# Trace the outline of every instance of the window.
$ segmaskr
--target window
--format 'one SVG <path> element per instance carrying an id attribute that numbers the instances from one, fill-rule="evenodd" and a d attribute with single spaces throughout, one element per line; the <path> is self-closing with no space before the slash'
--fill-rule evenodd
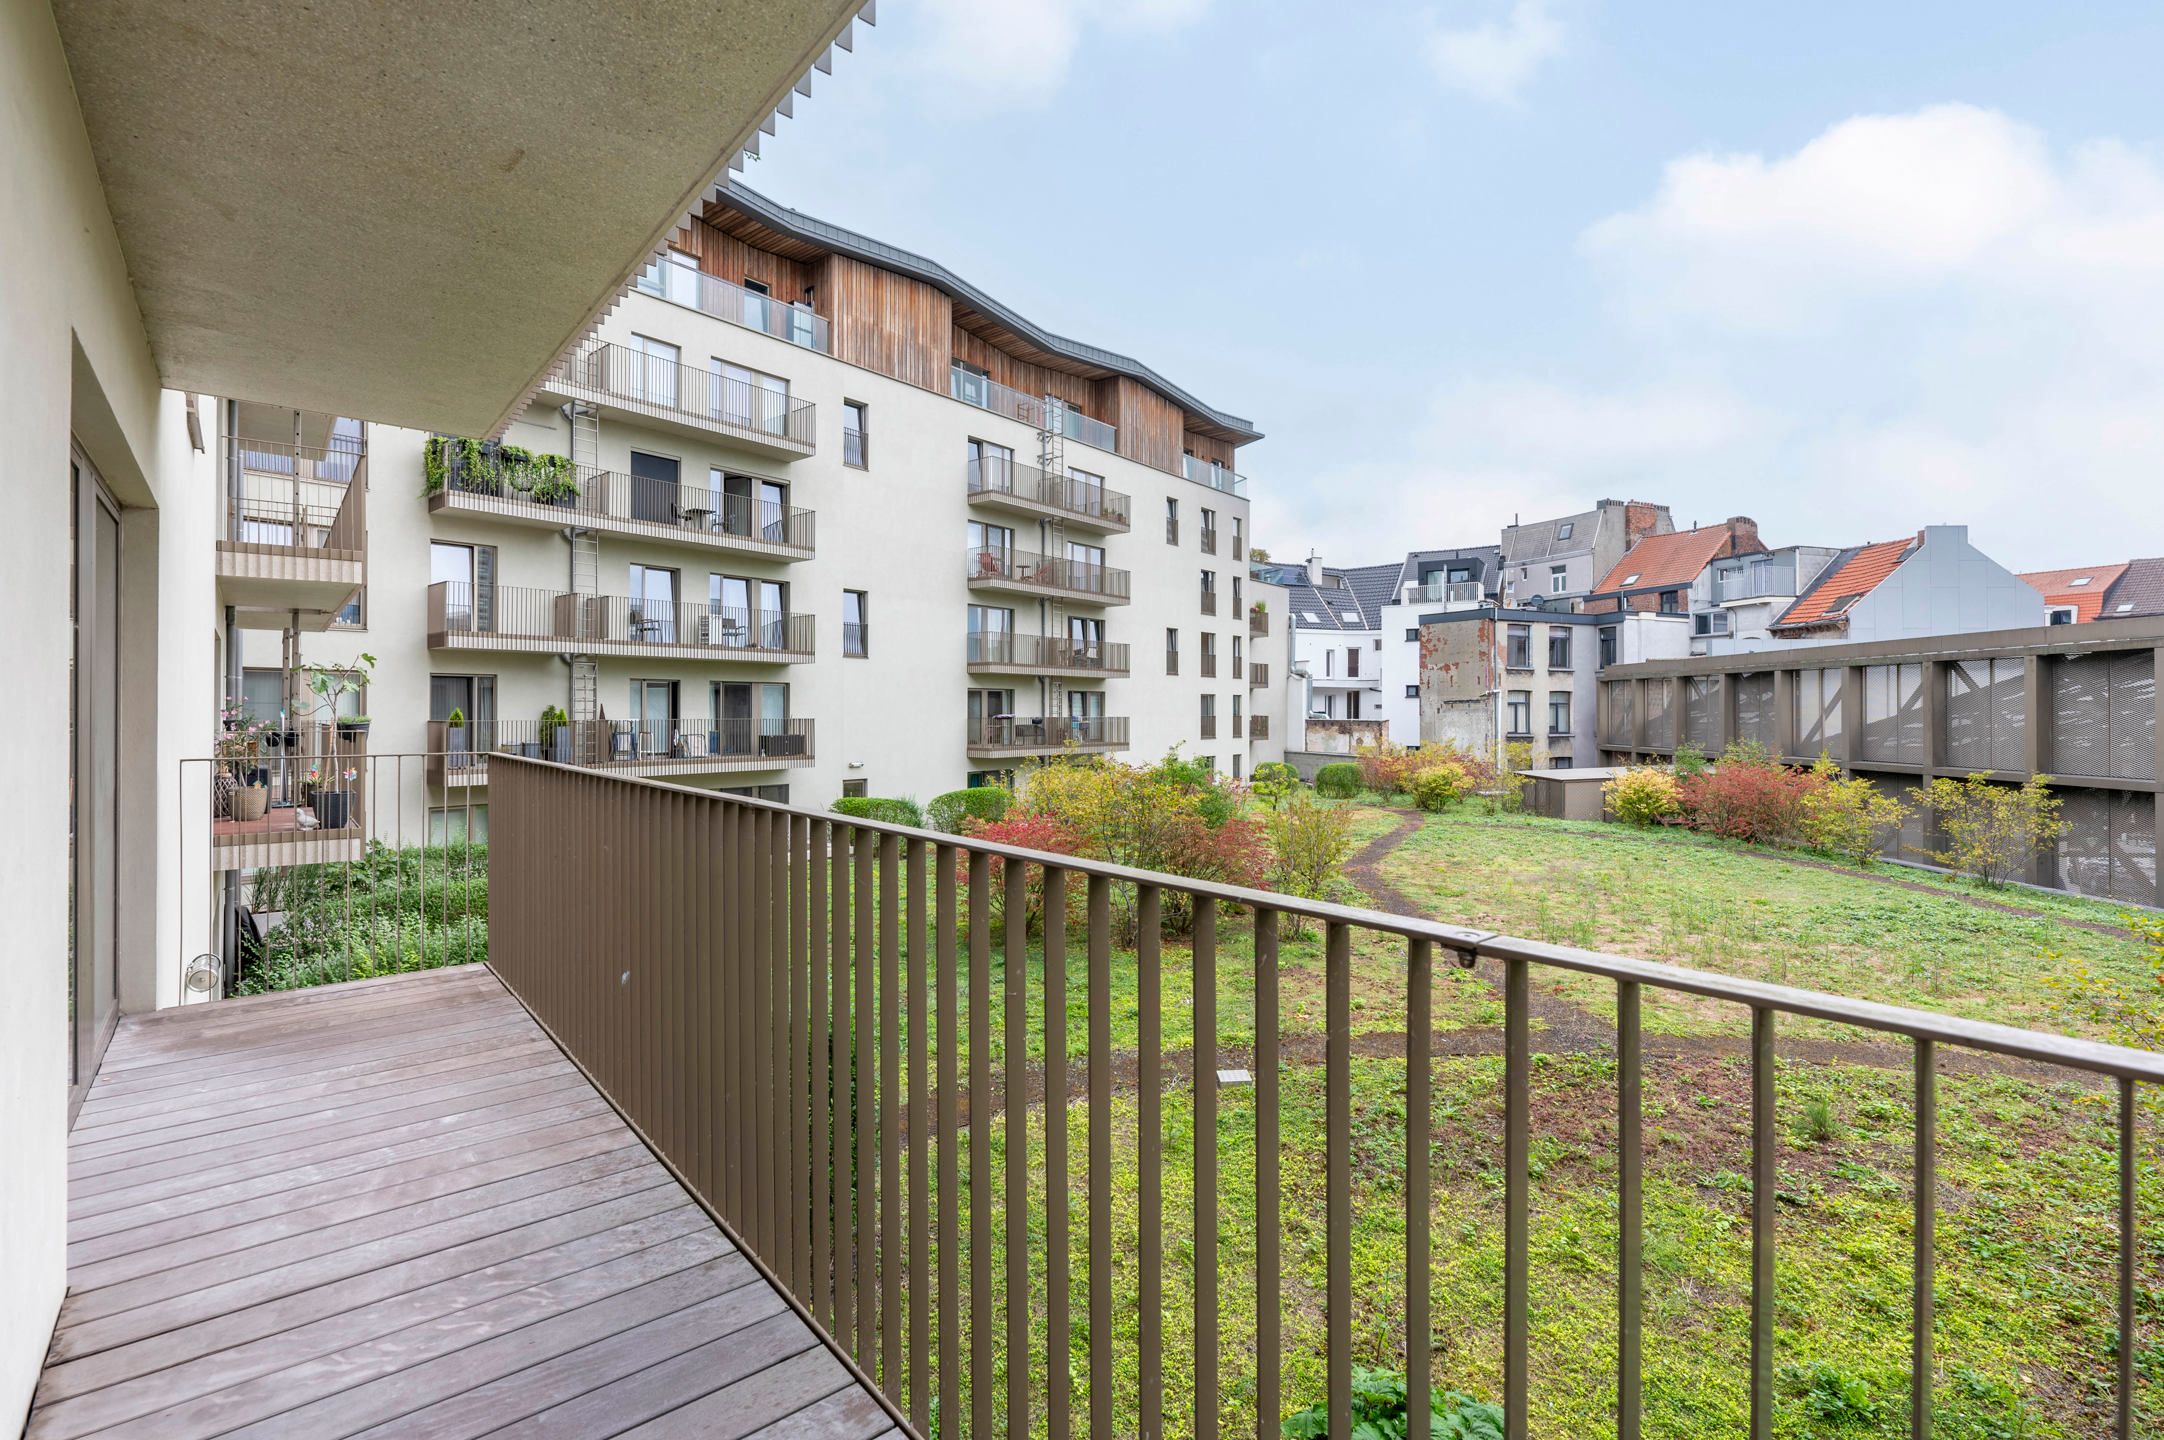
<path id="1" fill-rule="evenodd" d="M 1726 636 L 1730 633 L 1731 619 L 1730 612 L 1724 609 L 1707 612 L 1693 612 L 1693 634 L 1697 637 Z"/>
<path id="2" fill-rule="evenodd" d="M 868 655 L 867 591 L 845 589 L 843 611 L 843 655 L 862 657 Z M 980 607 L 971 607 L 973 611 Z"/>
<path id="3" fill-rule="evenodd" d="M 1640 580 L 1642 572 L 1632 572 L 1624 577 L 1621 585 L 1626 586 L 1634 585 Z"/>
<path id="4" fill-rule="evenodd" d="M 704 522 L 728 534 L 757 538 L 775 544 L 789 541 L 788 486 L 783 482 L 711 467 L 706 505 L 713 513 Z M 697 526 L 702 520 L 694 495 L 687 495 L 673 517 Z M 671 519 L 670 513 L 648 518 Z M 669 472 L 673 481 L 674 461 Z"/>
<path id="5" fill-rule="evenodd" d="M 1179 537 L 1179 503 L 1177 499 L 1168 497 L 1166 504 L 1166 543 L 1177 546 Z"/>
<path id="6" fill-rule="evenodd" d="M 354 593 L 353 598 L 337 611 L 333 618 L 332 624 L 337 628 L 365 629 L 365 588 L 358 588 Z"/>
<path id="7" fill-rule="evenodd" d="M 1346 693 L 1346 717 L 1352 719 L 1362 718 L 1362 705 L 1360 692 L 1355 691 Z"/>
<path id="8" fill-rule="evenodd" d="M 1200 572 L 1200 604 L 1202 612 L 1206 614 L 1216 614 L 1217 582 L 1217 575 L 1213 570 L 1205 569 Z"/>
<path id="9" fill-rule="evenodd" d="M 1417 643 L 1419 636 L 1419 632 L 1417 627 L 1406 627 L 1404 635 L 1405 641 L 1409 643 Z"/>
<path id="10" fill-rule="evenodd" d="M 1660 593 L 1659 607 L 1662 614 L 1681 614 L 1683 609 L 1683 592 L 1679 590 L 1665 590 Z"/>
<path id="11" fill-rule="evenodd" d="M 1599 629 L 1599 665 L 1606 667 L 1616 663 L 1618 654 L 1618 629 L 1612 625 Z"/>
<path id="12" fill-rule="evenodd" d="M 785 783 L 716 787 L 715 793 L 741 796 L 774 803 L 787 804 L 790 798 L 790 786 Z"/>
<path id="13" fill-rule="evenodd" d="M 1567 566 L 1554 566 L 1550 568 L 1549 585 L 1550 594 L 1558 594 L 1565 593 L 1568 589 L 1568 577 Z"/>
<path id="14" fill-rule="evenodd" d="M 677 755 L 683 747 L 677 731 L 680 712 L 678 683 L 670 680 L 647 680 L 634 678 L 629 681 L 629 698 L 626 721 L 612 725 L 612 730 L 628 731 L 624 738 L 631 754 L 640 757 Z"/>
<path id="15" fill-rule="evenodd" d="M 1068 488 L 1067 507 L 1079 514 L 1101 516 L 1104 512 L 1104 476 L 1070 466 L 1067 473 L 1069 484 Z"/>
<path id="16" fill-rule="evenodd" d="M 1548 768 L 1559 770 L 1572 769 L 1574 762 L 1571 756 L 1550 756 L 1546 763 Z"/>
<path id="17" fill-rule="evenodd" d="M 789 382 L 785 379 L 715 358 L 710 359 L 710 382 L 709 413 L 726 424 L 776 434 L 784 434 L 789 406 Z"/>
<path id="18" fill-rule="evenodd" d="M 676 458 L 653 455 L 633 449 L 630 453 L 630 506 L 632 518 L 666 524 L 677 524 L 682 498 L 679 493 L 680 464 Z M 720 471 L 711 472 L 712 490 L 720 491 Z"/>
<path id="19" fill-rule="evenodd" d="M 1235 615 L 1239 614 L 1242 603 L 1242 593 L 1243 581 L 1240 573 L 1236 572 L 1231 582 L 1233 611 Z"/>
<path id="20" fill-rule="evenodd" d="M 2079 588 L 2089 586 L 2093 578 L 2085 575 L 2068 580 L 2068 588 Z"/>
<path id="21" fill-rule="evenodd" d="M 990 408 L 990 385 L 989 373 L 985 368 L 955 358 L 950 365 L 950 392 L 953 397 L 981 408 Z"/>
<path id="22" fill-rule="evenodd" d="M 1217 674 L 1217 661 L 1216 634 L 1204 630 L 1200 635 L 1200 663 L 1199 674 L 1205 678 L 1214 678 Z"/>
<path id="23" fill-rule="evenodd" d="M 842 786 L 842 794 L 844 798 L 855 797 L 868 797 L 868 779 L 844 779 Z"/>
<path id="24" fill-rule="evenodd" d="M 1571 733 L 1571 709 L 1572 697 L 1570 692 L 1550 692 L 1548 700 L 1548 729 L 1551 737 L 1568 737 Z"/>
<path id="25" fill-rule="evenodd" d="M 1013 449 L 972 438 L 967 443 L 966 449 L 968 481 L 971 492 L 997 491 L 1003 493 L 1013 493 Z"/>
<path id="26" fill-rule="evenodd" d="M 967 523 L 968 550 L 976 555 L 974 575 L 989 576 L 1004 573 L 1010 565 L 1015 541 L 1014 531 L 1010 528 L 972 520 Z"/>
<path id="27" fill-rule="evenodd" d="M 1548 667 L 1552 670 L 1568 670 L 1571 666 L 1572 632 L 1567 626 L 1549 625 L 1548 630 Z"/>
<path id="28" fill-rule="evenodd" d="M 1243 660 L 1242 641 L 1241 637 L 1236 634 L 1230 638 L 1231 650 L 1231 658 L 1235 678 L 1241 673 Z"/>
<path id="29" fill-rule="evenodd" d="M 784 757 L 805 757 L 809 754 L 808 738 L 790 726 L 789 686 L 784 683 L 712 682 L 709 687 L 710 717 L 704 738 L 706 753 L 714 755 Z"/>
<path id="30" fill-rule="evenodd" d="M 1216 553 L 1217 543 L 1216 512 L 1207 508 L 1200 510 L 1200 547 L 1206 553 Z"/>
<path id="31" fill-rule="evenodd" d="M 1409 684 L 1404 687 L 1404 697 L 1410 699 L 1417 699 L 1419 696 L 1419 688 L 1417 684 Z"/>
<path id="32" fill-rule="evenodd" d="M 1530 736 L 1532 731 L 1531 708 L 1531 691 L 1513 690 L 1507 693 L 1506 732 L 1512 736 Z"/>
<path id="33" fill-rule="evenodd" d="M 2048 624 L 2056 626 L 2077 623 L 2078 613 L 2076 607 L 2062 606 L 2060 607 L 2051 607 L 2048 612 Z"/>
<path id="34" fill-rule="evenodd" d="M 678 405 L 678 382 L 680 351 L 678 347 L 646 336 L 634 335 L 631 348 L 640 358 L 636 363 L 632 389 L 633 397 L 672 409 Z"/>
<path id="35" fill-rule="evenodd" d="M 677 572 L 672 569 L 631 564 L 628 571 L 629 601 L 627 617 L 628 633 L 625 638 L 653 643 L 672 644 L 677 642 Z"/>
<path id="36" fill-rule="evenodd" d="M 1165 633 L 1165 659 L 1167 675 L 1177 675 L 1179 671 L 1179 631 L 1173 627 L 1167 627 Z"/>
<path id="37" fill-rule="evenodd" d="M 450 807 L 430 807 L 428 823 L 428 843 L 432 846 L 469 842 L 485 844 L 488 836 L 488 807 L 486 803 Z"/>
<path id="38" fill-rule="evenodd" d="M 1559 524 L 1556 531 L 1556 540 L 1566 540 L 1571 539 L 1574 531 L 1574 521 L 1564 521 Z"/>
<path id="39" fill-rule="evenodd" d="M 787 584 L 783 582 L 710 573 L 706 622 L 708 643 L 731 647 L 784 649 L 786 640 Z"/>
<path id="40" fill-rule="evenodd" d="M 637 281 L 640 291 L 689 306 L 697 306 L 699 290 L 699 268 L 696 257 L 671 248 L 664 257 L 647 268 Z"/>
<path id="41" fill-rule="evenodd" d="M 1323 651 L 1325 678 L 1335 678 L 1334 662 L 1336 653 L 1334 647 Z"/>
<path id="42" fill-rule="evenodd" d="M 1214 739 L 1216 734 L 1216 697 L 1212 694 L 1203 694 L 1199 700 L 1199 714 L 1200 736 L 1205 739 Z"/>
<path id="43" fill-rule="evenodd" d="M 1067 619 L 1067 650 L 1064 658 L 1066 663 L 1094 668 L 1102 665 L 1104 658 L 1104 621 L 1099 617 L 1071 615 Z"/>
<path id="44" fill-rule="evenodd" d="M 868 468 L 867 435 L 867 407 L 864 403 L 845 399 L 843 403 L 843 464 L 856 468 Z"/>
<path id="45" fill-rule="evenodd" d="M 1372 643 L 1373 649 L 1379 652 L 1382 648 L 1382 641 L 1380 636 L 1375 636 Z"/>
<path id="46" fill-rule="evenodd" d="M 1243 779 L 1243 768 L 1244 756 L 1236 752 L 1231 757 L 1233 779 L 1237 780 Z"/>
<path id="47" fill-rule="evenodd" d="M 1347 666 L 1345 674 L 1349 678 L 1355 678 L 1360 675 L 1359 648 L 1355 646 L 1348 646 L 1345 651 Z"/>
<path id="48" fill-rule="evenodd" d="M 1244 544 L 1244 528 L 1242 519 L 1235 515 L 1232 522 L 1232 553 L 1235 558 L 1244 562 L 1250 558 Z"/>
<path id="49" fill-rule="evenodd" d="M 1514 623 L 1506 628 L 1506 665 L 1508 669 L 1526 670 L 1532 668 L 1531 651 L 1531 626 Z"/>
<path id="50" fill-rule="evenodd" d="M 240 702 L 244 719 L 250 723 L 283 727 L 279 725 L 285 706 L 284 673 L 278 669 L 250 667 L 244 670 Z"/>
<path id="51" fill-rule="evenodd" d="M 495 577 L 496 547 L 431 541 L 430 550 L 432 586 L 443 586 L 443 620 L 448 631 L 490 633 L 494 631 Z"/>
<path id="52" fill-rule="evenodd" d="M 432 674 L 429 681 L 429 721 L 446 722 L 455 710 L 467 721 L 455 743 L 446 733 L 446 748 L 485 752 L 496 747 L 496 677 L 492 675 L 456 675 Z M 456 768 L 466 763 L 454 758 L 451 763 Z"/>
<path id="53" fill-rule="evenodd" d="M 1011 663 L 1014 659 L 1015 612 L 1012 608 L 972 605 L 967 608 L 967 659 L 972 662 Z"/>

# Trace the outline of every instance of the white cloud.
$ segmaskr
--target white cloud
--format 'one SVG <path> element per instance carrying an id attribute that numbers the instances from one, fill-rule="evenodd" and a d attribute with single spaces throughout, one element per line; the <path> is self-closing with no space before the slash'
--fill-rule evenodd
<path id="1" fill-rule="evenodd" d="M 937 102 L 984 110 L 1040 106 L 1049 102 L 1065 82 L 1076 53 L 1091 26 L 1114 32 L 1166 33 L 1196 22 L 1208 8 L 1208 0 L 929 0 L 918 0 L 904 20 L 912 29 L 898 64 L 935 84 L 930 94 Z"/>
<path id="2" fill-rule="evenodd" d="M 1840 544 L 1896 537 L 1927 523 L 1966 523 L 1985 551 L 2022 570 L 2164 552 L 2164 166 L 2157 155 L 2110 138 L 2069 145 L 2001 113 L 1962 104 L 1841 120 L 1787 154 L 1694 154 L 1671 161 L 1643 203 L 1587 227 L 1580 244 L 1614 324 L 1590 316 L 1570 354 L 1574 383 L 1490 375 L 1443 385 L 1394 453 L 1341 476 L 1317 477 L 1315 513 L 1348 492 L 1376 496 L 1365 516 L 1307 513 L 1289 534 L 1322 533 L 1363 559 L 1376 545 L 1473 543 L 1493 531 L 1499 512 L 1560 513 L 1609 494 L 1670 502 L 1680 523 L 1751 513 L 1770 543 Z"/>
<path id="3" fill-rule="evenodd" d="M 1515 0 L 1506 17 L 1461 28 L 1444 28 L 1431 19 L 1423 50 L 1431 70 L 1446 85 L 1486 100 L 1506 103 L 1515 102 L 1536 71 L 1563 49 L 1565 27 L 1550 14 L 1545 0 Z"/>

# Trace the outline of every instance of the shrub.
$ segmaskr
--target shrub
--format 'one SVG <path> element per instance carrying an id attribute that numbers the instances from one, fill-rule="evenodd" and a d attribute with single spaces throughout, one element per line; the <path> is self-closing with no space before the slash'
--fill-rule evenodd
<path id="1" fill-rule="evenodd" d="M 1347 808 L 1325 804 L 1305 792 L 1295 791 L 1282 807 L 1269 810 L 1262 820 L 1271 851 L 1266 878 L 1271 888 L 1303 899 L 1323 899 L 1353 847 L 1353 812 Z M 1305 930 L 1300 917 L 1286 917 L 1287 932 L 1297 936 Z"/>
<path id="2" fill-rule="evenodd" d="M 925 808 L 926 819 L 931 828 L 951 834 L 963 833 L 965 820 L 996 821 L 1005 818 L 1013 802 L 1013 794 L 1002 786 L 981 786 L 950 791 L 934 797 Z"/>
<path id="3" fill-rule="evenodd" d="M 905 798 L 846 796 L 835 801 L 830 808 L 831 812 L 851 818 L 899 825 L 920 826 L 924 823 L 922 810 L 913 800 Z"/>
<path id="4" fill-rule="evenodd" d="M 970 817 L 964 818 L 962 834 L 969 838 L 1012 847 L 1063 854 L 1081 854 L 1080 840 L 1071 827 L 1055 816 L 1015 810 L 1001 819 L 988 821 Z M 1043 916 L 1043 871 L 1039 865 L 1024 866 L 1025 923 L 1033 932 L 1041 929 Z M 991 875 L 989 916 L 1004 925 L 1006 910 L 1006 896 L 1001 864 L 995 860 Z M 970 857 L 965 853 L 957 857 L 957 886 L 967 887 Z M 1073 904 L 1079 887 L 1069 886 L 1069 902 Z"/>
<path id="5" fill-rule="evenodd" d="M 1883 792 L 1866 779 L 1845 777 L 1839 765 L 1823 752 L 1809 773 L 1812 783 L 1802 794 L 1799 837 L 1804 845 L 1866 867 L 1883 852 L 1887 837 L 1897 830 L 1910 809 L 1899 799 Z"/>
<path id="6" fill-rule="evenodd" d="M 1682 782 L 1681 797 L 1687 823 L 1696 830 L 1723 838 L 1766 844 L 1784 844 L 1797 835 L 1802 822 L 1804 793 L 1812 782 L 1806 775 L 1777 765 L 1754 763 L 1727 763 L 1689 777 Z"/>
<path id="7" fill-rule="evenodd" d="M 1265 762 L 1255 767 L 1251 777 L 1251 791 L 1273 809 L 1278 807 L 1299 790 L 1298 772 L 1291 766 L 1282 762 Z"/>
<path id="8" fill-rule="evenodd" d="M 1673 755 L 1672 768 L 1677 777 L 1685 779 L 1704 772 L 1708 767 L 1708 760 L 1702 748 L 1692 741 L 1686 739 L 1677 746 Z"/>
<path id="9" fill-rule="evenodd" d="M 1433 762 L 1433 757 L 1424 752 L 1386 743 L 1381 746 L 1363 746 L 1356 751 L 1355 760 L 1361 783 L 1365 788 L 1385 796 L 1410 792 L 1412 779 L 1418 771 Z"/>
<path id="10" fill-rule="evenodd" d="M 1409 782 L 1412 797 L 1419 808 L 1425 811 L 1440 811 L 1454 804 L 1466 794 L 1470 787 L 1468 776 L 1460 765 L 1447 761 L 1430 765 L 1414 774 Z"/>
<path id="11" fill-rule="evenodd" d="M 1322 766 L 1317 772 L 1315 787 L 1319 793 L 1330 798 L 1349 799 L 1355 796 L 1360 789 L 1361 779 L 1359 766 L 1352 762 L 1332 762 Z"/>
<path id="12" fill-rule="evenodd" d="M 1651 767 L 1633 767 L 1608 780 L 1603 787 L 1607 806 L 1616 819 L 1630 825 L 1646 827 L 1662 823 L 1681 811 L 1681 788 L 1675 777 L 1666 771 Z"/>
<path id="13" fill-rule="evenodd" d="M 1407 1440 L 1407 1383 L 1401 1374 L 1355 1367 L 1352 1377 L 1350 1400 L 1352 1434 L 1364 1440 Z M 1431 1435 L 1434 1440 L 1504 1440 L 1506 1415 L 1501 1407 L 1474 1399 L 1471 1395 L 1436 1388 L 1431 1391 Z M 1328 1404 L 1318 1402 L 1284 1419 L 1281 1433 L 1288 1440 L 1317 1440 L 1329 1434 Z"/>
<path id="14" fill-rule="evenodd" d="M 1516 741 L 1504 745 L 1500 761 L 1486 765 L 1486 777 L 1479 787 L 1484 795 L 1490 813 L 1516 813 L 1522 809 L 1523 793 L 1526 783 L 1523 772 L 1533 767 L 1533 748 L 1530 742 Z"/>
<path id="15" fill-rule="evenodd" d="M 1926 852 L 1929 857 L 1989 885 L 2001 885 L 2027 867 L 2037 855 L 2050 849 L 2068 827 L 2060 817 L 2061 801 L 2049 788 L 2049 776 L 2038 774 L 2019 788 L 1996 783 L 1978 772 L 1958 781 L 1943 776 L 1915 792 L 1916 803 L 1931 813 L 1945 840 L 1945 849 Z"/>

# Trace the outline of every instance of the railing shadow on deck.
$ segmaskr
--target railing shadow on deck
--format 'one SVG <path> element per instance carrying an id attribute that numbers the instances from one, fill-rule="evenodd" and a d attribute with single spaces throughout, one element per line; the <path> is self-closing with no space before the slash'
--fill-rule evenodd
<path id="1" fill-rule="evenodd" d="M 1357 935 L 1402 943 L 1409 994 L 1403 1081 L 1403 1335 L 1432 1336 L 1433 999 L 1439 968 L 1491 962 L 1501 971 L 1503 1243 L 1500 1367 L 1510 1437 L 1528 1426 L 1534 1052 L 1532 978 L 1536 970 L 1596 977 L 1614 984 L 1617 1221 L 1614 1423 L 1620 1437 L 1640 1434 L 1643 1361 L 1643 1004 L 1647 990 L 1731 1004 L 1748 1016 L 1752 1193 L 1776 1193 L 1776 1022 L 1782 1015 L 1839 1023 L 1907 1042 L 1916 1086 L 1912 1396 L 1924 1435 L 1932 1412 L 1939 1047 L 1997 1054 L 2105 1078 L 2117 1092 L 2118 1323 L 2134 1333 L 2136 1086 L 2164 1081 L 2162 1055 L 1504 936 L 505 756 L 492 776 L 491 966 L 917 1435 L 1071 1435 L 1079 1408 L 1091 1436 L 1168 1434 L 1167 1375 L 1175 1382 L 1171 1433 L 1217 1435 L 1230 1404 L 1271 1437 L 1286 1406 L 1287 1341 L 1281 917 L 1298 917 L 1323 935 L 1324 1309 L 1319 1350 L 1332 1436 L 1349 1436 L 1354 1339 L 1354 1151 L 1376 1137 L 1354 1129 L 1353 943 Z M 1253 1166 L 1252 1297 L 1178 1277 L 1218 1274 L 1226 1187 L 1219 1137 L 1227 1085 L 1252 1086 Z M 1773 1428 L 1775 1205 L 1750 1206 L 1749 1434 Z M 1253 987 L 1253 1077 L 1219 1074 L 1228 1045 L 1218 966 L 1229 958 Z M 1182 1106 L 1178 1047 L 1167 1048 L 1167 982 L 1188 978 L 1194 1034 L 1218 1036 L 1217 1055 L 1188 1066 Z M 1194 1195 L 1190 1225 L 1166 1226 L 1168 1111 L 1194 1144 L 1175 1188 Z M 1432 1343 L 1404 1346 L 1412 1434 L 1426 1434 Z M 1225 1352 L 1227 1301 L 1253 1305 L 1253 1368 Z M 2134 1344 L 2117 1347 L 2117 1434 L 2132 1434 Z M 1084 1154 L 1079 1183 L 1070 1152 L 1070 1066 L 1080 1049 Z M 1114 1135 L 1136 1171 L 1133 1214 L 1114 1213 Z M 1191 977 L 1167 974 L 1164 921 L 1184 917 Z M 1167 1355 L 1167 1304 L 1191 1314 L 1191 1354 Z M 1132 1066 L 1116 1075 L 1115 1009 L 1132 1003 Z M 998 923 L 1018 902 L 1041 907 L 1041 961 L 1029 926 Z M 1080 1193 L 1088 1264 L 1078 1291 L 1071 1196 Z M 1133 999 L 1116 1001 L 1115 946 L 1132 949 Z"/>

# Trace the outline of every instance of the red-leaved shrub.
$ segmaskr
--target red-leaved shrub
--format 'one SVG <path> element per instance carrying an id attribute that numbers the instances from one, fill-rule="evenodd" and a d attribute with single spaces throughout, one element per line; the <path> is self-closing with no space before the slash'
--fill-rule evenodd
<path id="1" fill-rule="evenodd" d="M 1681 784 L 1681 802 L 1686 824 L 1693 829 L 1723 838 L 1766 844 L 1788 844 L 1800 834 L 1804 815 L 1804 796 L 1817 784 L 1809 774 L 1772 764 L 1725 761 L 1717 767 L 1685 778 Z"/>
<path id="2" fill-rule="evenodd" d="M 1032 850 L 1063 854 L 1080 854 L 1082 847 L 1080 838 L 1072 827 L 1056 816 L 1015 810 L 999 821 L 987 821 L 971 817 L 964 821 L 964 834 L 968 839 Z M 1025 921 L 1032 932 L 1042 929 L 1044 881 L 1041 865 L 1025 865 L 1024 885 Z M 995 856 L 991 864 L 989 916 L 997 923 L 1005 921 L 1005 861 Z M 970 868 L 970 855 L 965 849 L 956 857 L 957 884 L 966 895 Z M 1078 895 L 1087 895 L 1083 886 L 1070 882 L 1067 895 L 1070 907 L 1075 906 Z"/>

